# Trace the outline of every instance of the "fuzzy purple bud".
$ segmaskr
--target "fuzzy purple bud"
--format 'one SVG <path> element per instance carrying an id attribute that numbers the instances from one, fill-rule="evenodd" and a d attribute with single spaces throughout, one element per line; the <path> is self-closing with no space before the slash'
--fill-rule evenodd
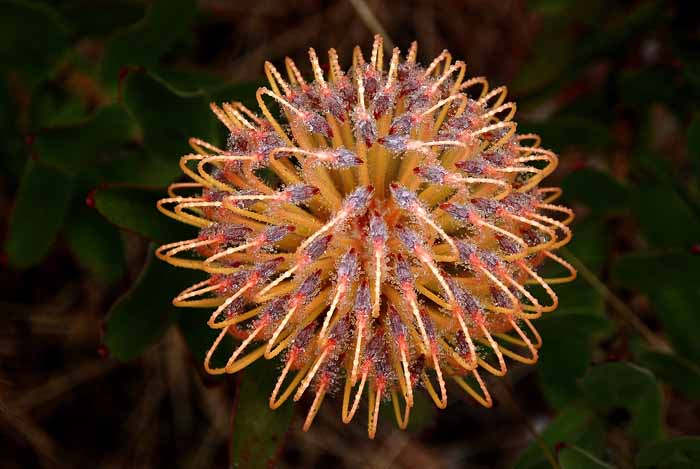
<path id="1" fill-rule="evenodd" d="M 317 259 L 325 253 L 332 238 L 332 235 L 328 235 L 317 238 L 313 241 L 306 247 L 305 251 L 305 255 L 309 261 L 313 261 Z"/>
<path id="2" fill-rule="evenodd" d="M 354 167 L 358 165 L 362 164 L 363 160 L 357 156 L 354 152 L 345 148 L 339 148 L 331 151 L 330 154 L 331 155 L 330 162 L 331 166 L 336 169 L 342 169 Z"/>
<path id="3" fill-rule="evenodd" d="M 389 323 L 390 327 L 393 337 L 397 340 L 405 339 L 407 336 L 407 327 L 401 318 L 398 312 L 394 306 L 390 304 L 389 311 Z"/>
<path id="4" fill-rule="evenodd" d="M 395 89 L 390 89 L 382 88 L 375 96 L 372 105 L 372 111 L 375 118 L 378 118 L 384 114 L 393 107 L 395 99 L 396 93 Z"/>
<path id="5" fill-rule="evenodd" d="M 313 186 L 304 184 L 294 184 L 284 188 L 281 195 L 282 199 L 292 204 L 298 204 L 306 201 L 320 192 L 319 189 Z"/>
<path id="6" fill-rule="evenodd" d="M 390 188 L 391 194 L 397 205 L 404 210 L 409 210 L 416 206 L 415 205 L 419 203 L 415 193 L 406 188 L 395 183 L 391 183 Z"/>
<path id="7" fill-rule="evenodd" d="M 338 265 L 337 271 L 339 279 L 348 280 L 352 280 L 356 274 L 358 266 L 358 258 L 357 251 L 352 247 L 341 259 Z"/>
<path id="8" fill-rule="evenodd" d="M 314 296 L 315 296 L 320 285 L 321 277 L 321 270 L 319 269 L 314 272 L 301 282 L 295 294 L 307 300 Z"/>
<path id="9" fill-rule="evenodd" d="M 287 295 L 282 297 L 278 297 L 272 300 L 265 305 L 262 312 L 262 317 L 269 317 L 273 322 L 281 319 L 285 312 L 287 308 L 289 302 L 289 298 Z"/>
<path id="10" fill-rule="evenodd" d="M 332 130 L 326 119 L 322 116 L 312 111 L 307 111 L 301 118 L 307 130 L 312 133 L 318 133 L 328 138 L 332 138 L 333 134 Z"/>
<path id="11" fill-rule="evenodd" d="M 484 160 L 480 158 L 472 159 L 455 163 L 455 166 L 465 172 L 471 176 L 481 176 L 485 174 L 489 168 L 489 164 Z"/>
<path id="12" fill-rule="evenodd" d="M 463 241 L 459 240 L 455 240 L 456 245 L 460 256 L 460 261 L 467 263 L 470 263 L 471 256 L 478 254 L 479 250 L 477 246 L 473 244 Z"/>
<path id="13" fill-rule="evenodd" d="M 446 203 L 441 205 L 440 204 L 440 208 L 445 211 L 451 216 L 455 219 L 461 222 L 469 222 L 472 217 L 476 214 L 475 210 L 470 206 L 454 203 Z"/>
<path id="14" fill-rule="evenodd" d="M 390 127 L 390 134 L 395 135 L 401 135 L 405 136 L 409 134 L 411 130 L 415 127 L 420 118 L 416 115 L 411 113 L 405 113 L 393 120 Z"/>
<path id="15" fill-rule="evenodd" d="M 486 218 L 494 216 L 502 206 L 501 202 L 491 199 L 481 198 L 471 200 L 473 205 L 482 217 L 486 217 Z"/>
<path id="16" fill-rule="evenodd" d="M 427 181 L 436 184 L 444 184 L 447 176 L 448 172 L 444 167 L 437 165 L 428 165 L 414 168 L 414 173 L 418 175 Z"/>
<path id="17" fill-rule="evenodd" d="M 405 152 L 410 141 L 408 136 L 400 135 L 387 135 L 389 136 L 382 137 L 379 141 L 379 143 L 389 150 L 398 153 Z"/>
<path id="18" fill-rule="evenodd" d="M 423 246 L 423 244 L 418 234 L 414 231 L 402 226 L 396 228 L 396 232 L 397 236 L 404 246 L 410 251 L 412 251 Z"/>
<path id="19" fill-rule="evenodd" d="M 375 119 L 371 116 L 363 109 L 357 107 L 353 115 L 353 121 L 355 126 L 355 130 L 360 139 L 364 142 L 367 147 L 371 147 L 377 139 L 378 131 Z"/>
<path id="20" fill-rule="evenodd" d="M 374 212 L 370 218 L 369 225 L 369 234 L 371 238 L 373 243 L 377 243 L 384 244 L 388 239 L 389 235 L 387 226 L 383 218 Z"/>
<path id="21" fill-rule="evenodd" d="M 402 288 L 413 285 L 414 279 L 409 262 L 400 254 L 396 256 L 395 269 L 395 274 L 399 284 Z"/>
<path id="22" fill-rule="evenodd" d="M 344 202 L 344 207 L 350 211 L 353 216 L 356 216 L 364 213 L 371 199 L 374 190 L 372 186 L 367 186 L 363 187 L 360 187 L 347 196 Z"/>
<path id="23" fill-rule="evenodd" d="M 368 314 L 372 309 L 371 302 L 371 294 L 368 283 L 367 281 L 363 281 L 358 288 L 356 293 L 354 305 L 354 309 L 358 315 L 364 316 Z"/>

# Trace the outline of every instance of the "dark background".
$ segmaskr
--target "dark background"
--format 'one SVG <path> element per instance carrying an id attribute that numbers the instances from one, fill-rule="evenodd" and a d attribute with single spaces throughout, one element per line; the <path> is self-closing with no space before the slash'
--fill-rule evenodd
<path id="1" fill-rule="evenodd" d="M 0 0 L 0 205 L 3 266 L 0 275 L 0 465 L 5 468 L 46 467 L 226 467 L 319 467 L 479 468 L 500 467 L 700 467 L 700 378 L 700 20 L 693 1 L 445 0 L 439 2 L 375 1 L 174 0 L 138 1 L 85 0 L 46 2 Z M 367 6 L 393 42 L 405 51 L 412 40 L 419 40 L 419 59 L 426 64 L 445 47 L 468 64 L 468 76 L 486 75 L 494 86 L 506 84 L 518 106 L 519 132 L 540 132 L 544 146 L 560 153 L 560 167 L 549 181 L 564 186 L 564 201 L 575 208 L 574 241 L 561 253 L 580 269 L 577 281 L 558 287 L 562 306 L 536 323 L 545 341 L 538 366 L 513 366 L 505 379 L 488 379 L 497 404 L 487 411 L 451 388 L 449 408 L 438 413 L 425 398 L 417 402 L 408 432 L 398 431 L 389 408 L 383 410 L 376 441 L 367 440 L 363 410 L 349 426 L 341 425 L 339 403 L 328 399 L 308 434 L 300 430 L 307 403 L 271 412 L 266 405 L 275 366 L 259 364 L 237 376 L 217 379 L 204 375 L 200 360 L 211 338 L 203 311 L 175 311 L 169 300 L 194 277 L 150 258 L 151 244 L 180 239 L 189 234 L 156 212 L 154 204 L 168 182 L 181 176 L 177 164 L 191 135 L 220 143 L 225 136 L 206 105 L 211 101 L 233 100 L 252 101 L 266 58 L 279 66 L 288 54 L 307 72 L 306 49 L 336 47 L 347 66 L 354 44 L 369 48 L 376 26 L 363 12 Z"/>

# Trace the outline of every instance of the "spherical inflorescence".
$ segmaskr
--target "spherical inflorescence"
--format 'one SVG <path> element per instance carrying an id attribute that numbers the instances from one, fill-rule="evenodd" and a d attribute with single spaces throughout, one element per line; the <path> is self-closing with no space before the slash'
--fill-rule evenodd
<path id="1" fill-rule="evenodd" d="M 314 397 L 303 428 L 307 430 L 327 393 L 342 394 L 342 421 L 351 421 L 365 392 L 369 403 L 369 437 L 375 436 L 380 403 L 391 399 L 400 428 L 407 424 L 416 388 L 423 387 L 440 409 L 447 405 L 447 381 L 453 381 L 486 408 L 492 403 L 480 371 L 502 376 L 507 372 L 506 359 L 534 364 L 541 341 L 531 321 L 557 308 L 558 299 L 550 285 L 574 279 L 576 271 L 553 251 L 570 241 L 571 209 L 551 203 L 561 192 L 538 184 L 557 167 L 557 155 L 540 147 L 538 136 L 516 134 L 515 103 L 505 103 L 506 88 L 490 89 L 483 76 L 464 80 L 466 66 L 443 51 L 427 68 L 417 64 L 415 42 L 402 62 L 397 48 L 385 65 L 381 37 L 375 39 L 369 63 L 356 47 L 351 68 L 343 73 L 335 51 L 330 49 L 328 74 L 324 73 L 314 49 L 309 51 L 315 81 L 307 82 L 291 60 L 286 61 L 287 80 L 270 63 L 264 65 L 271 87 L 257 90 L 260 117 L 237 102 L 211 108 L 230 132 L 225 150 L 195 138 L 189 140 L 195 152 L 181 158 L 181 168 L 192 180 L 173 184 L 158 207 L 164 214 L 200 228 L 198 238 L 161 246 L 156 254 L 171 264 L 206 271 L 210 278 L 186 289 L 173 300 L 176 306 L 214 308 L 207 325 L 220 331 L 203 364 L 210 374 L 234 373 L 259 358 L 281 357 L 281 373 L 269 399 L 272 409 L 309 391 Z M 227 333 L 240 340 L 222 368 L 213 367 L 212 358 Z M 538 272 L 544 262 L 558 264 L 567 274 L 547 279 Z"/>

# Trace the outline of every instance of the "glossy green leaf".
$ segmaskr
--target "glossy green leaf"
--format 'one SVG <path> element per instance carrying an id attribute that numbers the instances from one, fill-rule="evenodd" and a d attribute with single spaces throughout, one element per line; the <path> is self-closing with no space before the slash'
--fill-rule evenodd
<path id="1" fill-rule="evenodd" d="M 636 464 L 639 469 L 645 469 L 649 468 L 658 469 L 692 469 L 697 468 L 700 457 L 700 437 L 696 436 L 682 436 L 654 443 L 642 448 L 636 458 Z"/>
<path id="2" fill-rule="evenodd" d="M 669 84 L 673 79 L 673 71 L 659 67 L 654 68 L 646 67 L 641 69 L 624 71 L 619 77 L 618 86 L 618 90 L 622 103 L 626 106 L 643 110 L 655 103 L 662 103 L 671 104 L 674 98 L 675 90 Z"/>
<path id="3" fill-rule="evenodd" d="M 670 385 L 677 391 L 692 399 L 696 399 L 700 400 L 700 367 L 693 361 L 674 354 L 658 352 L 643 348 L 636 353 L 636 359 L 640 364 L 653 372 L 657 377 Z"/>
<path id="4" fill-rule="evenodd" d="M 604 216 L 614 213 L 621 213 L 629 208 L 629 189 L 615 179 L 608 173 L 594 169 L 585 168 L 570 173 L 562 182 L 565 200 L 585 205 L 596 215 Z"/>
<path id="5" fill-rule="evenodd" d="M 653 374 L 647 370 L 631 364 L 622 362 L 613 362 L 599 365 L 591 369 L 582 381 L 582 385 L 586 402 L 595 410 L 603 415 L 609 415 L 619 409 L 624 409 L 630 415 L 629 428 L 632 434 L 641 442 L 649 442 L 657 440 L 663 436 L 662 423 L 662 397 L 658 386 Z"/>
<path id="6" fill-rule="evenodd" d="M 240 102 L 255 112 L 257 112 L 258 106 L 256 96 L 256 92 L 259 87 L 270 85 L 264 81 L 258 81 L 256 82 L 246 82 L 233 84 L 229 84 L 220 88 L 210 90 L 210 95 L 211 101 L 219 103 L 224 102 L 231 102 L 236 101 Z"/>
<path id="7" fill-rule="evenodd" d="M 682 356 L 696 360 L 700 359 L 700 345 L 697 340 L 700 329 L 700 317 L 697 313 L 696 308 L 700 301 L 700 289 L 697 284 L 697 280 L 700 276 L 700 258 L 690 253 L 642 253 L 621 256 L 612 264 L 611 277 L 616 284 L 649 295 L 655 308 L 657 315 L 677 352 Z"/>
<path id="8" fill-rule="evenodd" d="M 510 87 L 515 95 L 529 95 L 538 92 L 563 75 L 569 66 L 574 46 L 573 37 L 561 28 L 556 28 L 538 37 L 528 60 L 520 70 Z M 558 40 L 552 40 L 555 35 Z"/>
<path id="9" fill-rule="evenodd" d="M 196 10 L 196 2 L 192 0 L 159 0 L 152 2 L 145 15 L 140 21 L 118 32 L 108 43 L 102 65 L 102 75 L 107 83 L 115 83 L 119 76 L 120 69 L 125 66 L 148 67 L 155 65 L 160 57 L 167 52 L 179 41 L 186 37 L 191 27 Z"/>
<path id="10" fill-rule="evenodd" d="M 689 157 L 694 161 L 696 165 L 700 162 L 700 114 L 695 114 L 688 128 L 688 137 L 687 146 Z"/>
<path id="11" fill-rule="evenodd" d="M 600 275 L 605 265 L 607 259 L 609 247 L 609 233 L 605 226 L 600 220 L 593 217 L 589 217 L 575 222 L 571 227 L 574 233 L 572 240 L 566 246 L 562 253 L 563 256 L 572 255 L 595 275 Z M 558 291 L 562 287 L 566 288 L 567 284 L 555 286 Z"/>
<path id="12" fill-rule="evenodd" d="M 586 451 L 576 446 L 570 446 L 562 449 L 559 453 L 558 458 L 561 469 L 613 469 L 613 467 L 597 458 Z"/>
<path id="13" fill-rule="evenodd" d="M 18 120 L 16 118 L 19 103 L 17 103 L 10 89 L 10 85 L 3 80 L 0 80 L 0 133 L 4 136 L 0 141 L 0 176 L 5 177 L 15 184 L 21 177 L 24 168 L 26 156 L 26 148 L 25 143 L 21 137 Z"/>
<path id="14" fill-rule="evenodd" d="M 48 76 L 61 58 L 69 45 L 69 38 L 68 31 L 60 15 L 51 7 L 43 2 L 16 0 L 0 0 L 0 43 L 4 44 L 0 49 L 0 73 L 3 75 L 9 72 L 18 73 L 25 83 L 32 86 Z"/>
<path id="15" fill-rule="evenodd" d="M 580 393 L 578 380 L 584 376 L 591 360 L 594 343 L 609 327 L 609 322 L 604 316 L 587 313 L 581 313 L 563 314 L 558 311 L 538 320 L 536 326 L 542 338 L 543 342 L 537 367 L 544 394 L 550 403 L 556 407 L 562 407 L 568 404 Z"/>
<path id="16" fill-rule="evenodd" d="M 678 354 L 688 359 L 696 361 L 700 360 L 700 343 L 698 339 L 700 332 L 700 317 L 697 313 L 697 308 L 700 303 L 700 288 L 696 286 L 685 288 L 658 288 L 651 293 L 651 298 L 659 319 L 674 348 Z M 699 277 L 695 276 L 695 283 Z"/>
<path id="17" fill-rule="evenodd" d="M 607 149 L 611 142 L 610 130 L 607 125 L 596 120 L 575 116 L 555 116 L 545 122 L 523 122 L 518 127 L 518 132 L 533 132 L 540 135 L 545 146 L 559 152 L 571 147 L 577 147 L 592 151 L 602 151 Z"/>
<path id="18" fill-rule="evenodd" d="M 558 442 L 570 445 L 575 444 L 596 454 L 601 449 L 604 438 L 604 431 L 601 421 L 591 410 L 579 405 L 573 405 L 560 411 L 539 436 L 539 441 L 534 441 L 523 451 L 514 465 L 514 469 L 529 469 L 551 467 L 549 463 L 542 445 L 545 445 L 551 457 L 555 457 L 555 449 Z"/>
<path id="19" fill-rule="evenodd" d="M 156 208 L 156 202 L 167 195 L 164 190 L 132 186 L 115 186 L 98 189 L 94 195 L 95 205 L 97 209 L 108 221 L 117 226 L 141 234 L 147 238 L 161 243 L 180 240 L 190 239 L 196 235 L 196 230 L 188 225 L 176 221 L 160 213 Z"/>
<path id="20" fill-rule="evenodd" d="M 611 277 L 616 284 L 623 287 L 637 290 L 643 293 L 653 293 L 661 287 L 667 288 L 672 287 L 693 289 L 697 284 L 697 280 L 700 276 L 700 257 L 687 253 L 670 252 L 666 253 L 661 252 L 653 253 L 638 253 L 622 255 L 615 259 L 611 271 Z"/>
<path id="21" fill-rule="evenodd" d="M 663 184 L 647 181 L 642 184 L 641 189 L 636 192 L 635 211 L 638 217 L 641 229 L 647 239 L 653 246 L 661 248 L 688 249 L 700 240 L 700 218 L 695 214 L 690 206 L 670 184 Z"/>
<path id="22" fill-rule="evenodd" d="M 29 109 L 28 119 L 32 130 L 37 137 L 47 129 L 77 125 L 89 120 L 91 113 L 89 105 L 82 97 L 67 93 L 50 84 L 44 86 L 37 86 L 33 91 Z"/>
<path id="23" fill-rule="evenodd" d="M 144 15 L 144 7 L 142 3 L 117 1 L 101 2 L 78 0 L 63 0 L 59 8 L 74 33 L 81 36 L 104 37 L 111 35 L 117 29 L 125 28 L 141 19 Z"/>
<path id="24" fill-rule="evenodd" d="M 604 226 L 596 219 L 590 217 L 574 223 L 573 230 L 575 234 L 572 240 L 559 255 L 572 262 L 575 256 L 577 264 L 581 262 L 592 275 L 600 275 L 605 261 L 608 248 L 607 233 Z M 544 319 L 563 314 L 581 314 L 602 316 L 604 309 L 604 300 L 600 293 L 589 284 L 581 271 L 574 281 L 553 286 L 559 300 L 559 308 L 551 315 L 546 315 Z M 555 277 L 568 274 L 565 269 L 553 262 L 545 263 L 541 271 L 542 275 Z M 545 302 L 549 301 L 546 295 L 542 294 L 540 299 Z M 541 289 L 537 289 L 532 293 L 542 293 Z"/>
<path id="25" fill-rule="evenodd" d="M 35 144 L 37 153 L 40 159 L 51 165 L 73 174 L 78 174 L 88 170 L 113 153 L 119 145 L 123 145 L 128 139 L 133 125 L 130 117 L 121 107 L 111 106 L 100 110 L 96 115 L 87 120 L 76 124 L 45 129 L 37 136 Z"/>
<path id="26" fill-rule="evenodd" d="M 276 382 L 280 370 L 276 364 L 260 358 L 256 363 L 245 369 L 240 377 L 238 394 L 233 414 L 233 426 L 230 449 L 231 455 L 231 468 L 248 468 L 252 469 L 274 467 L 278 452 L 283 443 L 290 424 L 293 413 L 293 406 L 291 402 L 287 402 L 273 412 L 269 407 L 269 397 Z"/>
<path id="27" fill-rule="evenodd" d="M 222 140 L 217 136 L 223 136 L 223 126 L 217 124 L 208 104 L 208 100 L 196 93 L 190 97 L 182 97 L 173 92 L 173 89 L 156 76 L 148 73 L 131 73 L 126 81 L 123 99 L 125 104 L 140 126 L 143 134 L 143 143 L 148 152 L 167 161 L 177 162 L 182 155 L 192 152 L 187 140 L 191 137 L 197 137 L 215 144 Z"/>
<path id="28" fill-rule="evenodd" d="M 128 292 L 113 305 L 108 315 L 103 342 L 109 349 L 110 355 L 120 360 L 129 360 L 140 356 L 147 348 L 158 340 L 173 323 L 177 317 L 177 310 L 172 304 L 172 300 L 180 291 L 202 279 L 199 273 L 186 269 L 174 268 L 156 258 L 154 254 L 155 247 L 151 246 L 143 270 Z"/>
<path id="29" fill-rule="evenodd" d="M 204 309 L 198 309 L 178 308 L 178 327 L 198 365 L 202 366 L 204 358 L 221 331 L 210 328 L 207 324 L 211 311 Z M 221 340 L 221 342 L 212 356 L 211 363 L 211 367 L 224 367 L 234 349 L 234 342 L 232 336 L 228 335 Z"/>
<path id="30" fill-rule="evenodd" d="M 616 16 L 603 27 L 599 26 L 578 46 L 575 61 L 579 63 L 585 63 L 596 57 L 606 55 L 609 57 L 624 53 L 626 49 L 625 44 L 637 36 L 647 33 L 650 27 L 659 26 L 662 20 L 666 19 L 663 10 L 663 2 L 655 0 L 638 3 L 623 14 Z"/>
<path id="31" fill-rule="evenodd" d="M 25 167 L 25 171 L 20 183 L 9 222 L 8 234 L 4 247 L 11 265 L 18 268 L 25 268 L 38 264 L 49 252 L 66 218 L 73 188 L 73 178 L 33 160 L 29 160 Z"/>
<path id="32" fill-rule="evenodd" d="M 64 231 L 64 235 L 70 249 L 82 266 L 105 283 L 111 284 L 117 281 L 123 276 L 125 269 L 125 262 L 123 245 L 119 231 L 95 211 L 81 205 L 69 218 Z"/>
<path id="33" fill-rule="evenodd" d="M 86 167 L 80 173 L 81 180 L 88 181 L 93 185 L 100 184 L 124 184 L 154 187 L 164 187 L 175 179 L 182 176 L 178 159 L 174 158 L 169 161 L 156 157 L 140 148 L 129 147 L 116 150 L 110 153 L 109 158 L 97 164 Z"/>

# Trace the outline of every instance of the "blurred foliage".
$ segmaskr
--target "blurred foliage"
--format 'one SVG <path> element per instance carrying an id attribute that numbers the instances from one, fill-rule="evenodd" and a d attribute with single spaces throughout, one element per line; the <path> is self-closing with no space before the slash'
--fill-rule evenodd
<path id="1" fill-rule="evenodd" d="M 519 131 L 540 133 L 544 145 L 561 154 L 559 178 L 566 202 L 576 208 L 575 237 L 562 256 L 583 268 L 574 284 L 558 286 L 560 309 L 536 322 L 545 343 L 536 372 L 538 392 L 550 411 L 543 426 L 519 455 L 509 457 L 518 468 L 548 467 L 556 460 L 561 469 L 620 467 L 661 468 L 699 467 L 700 441 L 687 433 L 700 433 L 700 341 L 700 282 L 700 28 L 693 2 L 530 0 L 527 13 L 534 35 L 523 63 L 512 78 L 511 92 L 519 104 Z M 215 337 L 199 311 L 176 311 L 169 301 L 185 286 L 197 280 L 195 274 L 154 260 L 152 246 L 139 269 L 130 268 L 127 240 L 136 236 L 158 243 L 196 236 L 195 230 L 169 220 L 154 209 L 168 182 L 180 177 L 178 157 L 189 151 L 187 139 L 194 136 L 219 144 L 225 137 L 207 103 L 227 99 L 253 104 L 257 81 L 230 83 L 221 71 L 190 65 L 181 57 L 193 54 L 194 32 L 215 21 L 216 12 L 192 0 L 156 0 L 152 2 L 0 0 L 0 132 L 0 178 L 14 198 L 3 241 L 8 267 L 19 270 L 31 269 L 65 246 L 77 265 L 95 280 L 123 294 L 110 309 L 103 340 L 112 357 L 123 361 L 139 357 L 172 327 L 179 329 L 198 364 Z M 278 455 L 294 412 L 290 403 L 272 413 L 266 406 L 276 369 L 269 363 L 260 363 L 240 374 L 233 413 L 230 452 L 233 467 L 267 467 Z M 675 427 L 673 407 L 682 399 L 692 403 L 696 427 Z M 418 406 L 408 431 L 418 434 L 440 415 Z M 231 350 L 229 338 L 220 347 Z M 395 40 L 407 40 L 396 30 Z M 649 333 L 660 340 L 648 343 Z"/>

